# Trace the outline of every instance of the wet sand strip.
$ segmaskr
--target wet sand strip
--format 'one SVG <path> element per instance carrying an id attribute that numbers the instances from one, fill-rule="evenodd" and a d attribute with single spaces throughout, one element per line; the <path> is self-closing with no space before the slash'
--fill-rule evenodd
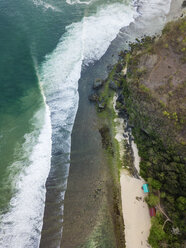
<path id="1" fill-rule="evenodd" d="M 115 186 L 112 174 L 111 169 L 108 165 L 107 157 L 102 146 L 101 136 L 99 132 L 99 122 L 94 104 L 89 103 L 88 96 L 91 92 L 93 81 L 96 77 L 96 74 L 104 77 L 107 72 L 103 70 L 104 66 L 101 62 L 97 62 L 95 66 L 90 66 L 88 70 L 84 72 L 79 83 L 79 91 L 80 97 L 79 106 L 72 135 L 72 146 L 70 171 L 67 190 L 65 198 L 64 211 L 64 221 L 61 248 L 86 247 L 104 247 L 111 248 L 118 247 L 123 247 L 123 238 L 120 223 L 117 223 L 116 213 L 117 197 L 117 186 Z"/>

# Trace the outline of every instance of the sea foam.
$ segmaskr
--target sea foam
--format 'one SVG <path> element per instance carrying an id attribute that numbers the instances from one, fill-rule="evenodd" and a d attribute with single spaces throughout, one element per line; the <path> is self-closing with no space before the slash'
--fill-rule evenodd
<path id="1" fill-rule="evenodd" d="M 22 248 L 28 247 L 32 248 L 39 247 L 43 219 L 46 189 L 45 187 L 46 179 L 50 171 L 51 151 L 51 144 L 52 146 L 51 135 L 56 138 L 60 132 L 62 139 L 58 142 L 62 151 L 60 152 L 69 154 L 68 159 L 70 158 L 71 140 L 71 134 L 78 105 L 79 96 L 78 95 L 78 81 L 81 75 L 82 64 L 87 65 L 100 58 L 105 53 L 111 42 L 117 35 L 121 27 L 127 25 L 134 20 L 135 11 L 132 7 L 121 4 L 113 4 L 99 9 L 95 15 L 83 18 L 81 22 L 74 23 L 66 28 L 66 33 L 63 35 L 56 48 L 50 55 L 46 56 L 45 62 L 41 65 L 40 70 L 41 93 L 43 94 L 45 106 L 38 111 L 33 118 L 34 131 L 25 135 L 25 141 L 21 148 L 24 153 L 24 158 L 12 164 L 12 167 L 23 167 L 20 174 L 16 177 L 16 193 L 11 200 L 9 211 L 1 217 L 0 236 L 0 247 L 7 248 L 11 247 Z M 65 163 L 64 168 L 64 191 L 59 195 L 64 199 L 65 192 L 69 168 L 69 163 Z M 43 124 L 39 133 L 37 124 L 43 116 Z M 60 209 L 63 213 L 63 204 Z M 41 0 L 36 2 L 42 4 Z M 26 162 L 27 166 L 24 166 Z"/>
<path id="2" fill-rule="evenodd" d="M 78 81 L 81 75 L 82 64 L 87 65 L 92 62 L 101 58 L 108 48 L 111 42 L 117 35 L 121 27 L 129 25 L 134 19 L 135 11 L 132 7 L 117 3 L 107 6 L 102 7 L 95 15 L 83 18 L 81 22 L 74 23 L 66 27 L 66 32 L 62 37 L 56 48 L 51 54 L 46 56 L 45 60 L 40 69 L 41 80 L 52 117 L 52 125 L 54 132 L 58 132 L 62 126 L 69 134 L 69 136 L 66 140 L 66 143 L 69 143 L 66 147 L 67 150 L 63 152 L 70 152 L 70 138 L 73 125 L 78 105 Z"/>
<path id="3" fill-rule="evenodd" d="M 142 17 L 139 21 L 138 23 L 139 25 L 139 29 L 142 28 L 146 30 L 147 35 L 152 35 L 156 33 L 156 32 L 159 33 L 162 29 L 166 21 L 166 17 L 169 12 L 171 3 L 171 0 L 139 0 L 137 5 L 138 5 L 137 9 L 139 13 Z M 150 33 L 149 31 L 150 29 Z"/>
<path id="4" fill-rule="evenodd" d="M 44 1 L 40 0 L 33 0 L 34 5 L 37 5 L 35 6 L 40 7 L 41 6 L 45 11 L 49 9 L 50 9 L 56 12 L 61 12 L 61 10 L 57 7 Z"/>
<path id="5" fill-rule="evenodd" d="M 59 185 L 55 185 L 57 180 L 58 184 L 63 180 L 63 186 L 60 188 L 61 192 L 58 198 L 61 197 L 61 209 L 58 208 L 58 204 L 53 204 L 51 207 L 49 196 L 49 207 L 51 210 L 48 225 L 53 225 L 56 229 L 56 224 L 51 221 L 53 212 L 59 211 L 60 220 L 57 226 L 62 229 L 56 231 L 55 237 L 60 236 L 60 237 L 55 239 L 55 246 L 60 248 L 61 235 L 62 235 L 63 205 L 69 171 L 69 163 L 71 147 L 71 135 L 78 106 L 79 97 L 78 90 L 78 80 L 80 79 L 83 66 L 87 66 L 95 61 L 100 59 L 105 53 L 111 43 L 116 37 L 121 27 L 129 25 L 134 19 L 136 12 L 132 6 L 127 6 L 124 4 L 117 3 L 109 5 L 105 5 L 98 9 L 96 14 L 89 16 L 83 18 L 81 22 L 73 23 L 66 27 L 66 32 L 61 38 L 55 50 L 50 54 L 46 56 L 45 60 L 40 69 L 41 81 L 51 113 L 52 131 L 52 135 L 53 145 L 52 143 L 53 156 L 50 175 L 48 179 L 49 183 L 48 190 L 52 195 L 54 190 L 50 190 L 50 184 L 52 189 L 57 186 L 57 192 L 59 189 Z M 59 175 L 59 169 L 64 173 Z M 60 242 L 56 246 L 57 240 Z"/>
<path id="6" fill-rule="evenodd" d="M 18 166 L 22 166 L 23 168 L 20 174 L 16 179 L 16 183 L 15 187 L 17 192 L 10 202 L 10 211 L 1 217 L 0 238 L 0 247 L 7 248 L 13 247 L 20 248 L 24 248 L 26 247 L 31 248 L 39 246 L 40 232 L 41 232 L 45 198 L 46 189 L 45 184 L 50 168 L 51 148 L 51 134 L 50 111 L 47 105 L 36 113 L 33 119 L 33 125 L 35 125 L 35 130 L 37 130 L 37 124 L 42 115 L 45 121 L 40 131 L 39 138 L 35 136 L 39 133 L 36 131 L 24 135 L 25 141 L 21 148 L 25 153 L 25 157 L 28 156 L 27 161 L 23 159 L 12 164 L 12 167 Z M 24 163 L 28 163 L 27 167 Z"/>

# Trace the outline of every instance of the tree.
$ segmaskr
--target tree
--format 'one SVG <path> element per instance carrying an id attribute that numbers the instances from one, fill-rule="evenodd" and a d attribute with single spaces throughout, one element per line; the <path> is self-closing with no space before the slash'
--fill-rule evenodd
<path id="1" fill-rule="evenodd" d="M 181 196 L 176 200 L 177 203 L 177 207 L 180 209 L 178 210 L 185 211 L 186 209 L 186 198 L 182 196 Z"/>
<path id="2" fill-rule="evenodd" d="M 145 199 L 149 206 L 154 207 L 152 206 L 156 206 L 159 202 L 159 197 L 153 194 L 149 194 Z"/>
<path id="3" fill-rule="evenodd" d="M 157 180 L 152 178 L 148 178 L 148 182 L 150 186 L 151 184 L 152 188 L 160 190 L 159 189 L 161 188 L 162 184 Z"/>
<path id="4" fill-rule="evenodd" d="M 149 244 L 153 247 L 151 248 L 157 248 L 161 247 L 160 245 L 160 241 L 162 241 L 165 237 L 166 234 L 165 233 L 163 229 L 163 227 L 159 222 L 158 218 L 156 217 L 152 217 L 151 222 L 152 226 L 151 227 L 150 234 L 148 240 Z"/>

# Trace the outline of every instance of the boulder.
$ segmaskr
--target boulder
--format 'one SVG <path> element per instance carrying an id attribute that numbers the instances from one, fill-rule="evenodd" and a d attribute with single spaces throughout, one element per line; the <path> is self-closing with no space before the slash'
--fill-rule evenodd
<path id="1" fill-rule="evenodd" d="M 122 103 L 123 105 L 124 101 L 124 97 L 122 93 L 120 94 L 119 95 L 116 101 Z"/>
<path id="2" fill-rule="evenodd" d="M 118 83 L 118 89 L 121 89 L 122 91 L 123 87 L 123 80 L 119 80 Z"/>
<path id="3" fill-rule="evenodd" d="M 122 51 L 119 53 L 119 57 L 123 59 L 124 59 L 126 55 L 128 52 L 127 50 L 123 50 L 125 51 Z"/>
<path id="4" fill-rule="evenodd" d="M 124 133 L 123 132 L 123 137 L 126 138 L 128 138 L 128 135 Z"/>
<path id="5" fill-rule="evenodd" d="M 113 67 L 112 65 L 108 65 L 107 67 L 107 71 L 110 72 L 112 71 Z"/>
<path id="6" fill-rule="evenodd" d="M 93 87 L 93 89 L 98 89 L 102 87 L 103 85 L 103 81 L 98 79 L 94 82 Z"/>
<path id="7" fill-rule="evenodd" d="M 112 80 L 109 84 L 109 88 L 115 91 L 117 90 L 117 84 L 113 81 Z"/>
<path id="8" fill-rule="evenodd" d="M 120 80 L 120 75 L 116 73 L 113 75 L 113 79 L 117 81 Z"/>
<path id="9" fill-rule="evenodd" d="M 121 64 L 119 62 L 116 66 L 116 73 L 120 73 L 121 72 L 123 68 Z"/>
<path id="10" fill-rule="evenodd" d="M 96 102 L 99 100 L 99 95 L 95 93 L 94 93 L 90 95 L 89 96 L 89 101 Z"/>
<path id="11" fill-rule="evenodd" d="M 105 110 L 106 106 L 106 103 L 102 102 L 104 103 L 99 103 L 98 105 L 99 111 L 101 111 Z"/>

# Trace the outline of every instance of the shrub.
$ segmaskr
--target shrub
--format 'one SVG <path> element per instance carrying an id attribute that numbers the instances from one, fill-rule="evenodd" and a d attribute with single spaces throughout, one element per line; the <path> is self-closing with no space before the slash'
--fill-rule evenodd
<path id="1" fill-rule="evenodd" d="M 161 241 L 165 238 L 166 235 L 163 229 L 163 227 L 159 222 L 158 218 L 156 217 L 152 217 L 151 222 L 151 226 L 152 224 L 151 228 L 150 233 L 148 240 L 149 244 L 153 247 L 151 248 L 157 248 L 161 247 L 160 242 Z"/>
<path id="2" fill-rule="evenodd" d="M 159 203 L 159 199 L 158 196 L 155 195 L 151 193 L 151 194 L 148 195 L 145 199 L 148 204 L 148 205 L 152 207 L 157 205 Z"/>
<path id="3" fill-rule="evenodd" d="M 177 199 L 176 203 L 177 201 L 177 207 L 180 209 L 178 210 L 185 211 L 186 209 L 186 198 L 182 196 L 181 196 Z"/>
<path id="4" fill-rule="evenodd" d="M 160 189 L 162 184 L 157 180 L 152 178 L 148 178 L 148 183 L 155 189 Z"/>

